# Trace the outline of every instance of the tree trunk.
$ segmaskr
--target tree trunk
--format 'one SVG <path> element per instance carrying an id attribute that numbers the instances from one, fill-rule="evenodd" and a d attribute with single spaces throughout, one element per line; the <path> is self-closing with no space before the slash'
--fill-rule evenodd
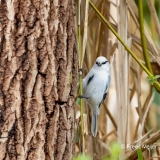
<path id="1" fill-rule="evenodd" d="M 74 152 L 74 117 L 75 119 L 74 93 L 77 81 L 77 52 L 76 39 L 74 25 L 75 8 L 72 0 L 2 0 L 0 3 L 0 160 L 16 159 L 23 160 L 27 159 L 30 160 L 60 160 L 71 159 Z"/>

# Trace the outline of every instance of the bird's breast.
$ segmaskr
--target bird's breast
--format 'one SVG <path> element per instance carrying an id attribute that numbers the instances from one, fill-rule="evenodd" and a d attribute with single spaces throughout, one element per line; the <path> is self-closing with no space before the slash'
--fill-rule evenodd
<path id="1" fill-rule="evenodd" d="M 84 90 L 84 95 L 87 97 L 89 97 L 88 102 L 90 106 L 98 106 L 101 102 L 103 98 L 104 92 L 106 88 L 106 82 L 108 81 L 108 77 L 104 72 L 102 76 L 102 74 L 99 74 L 95 75 L 94 79 L 92 81 Z"/>

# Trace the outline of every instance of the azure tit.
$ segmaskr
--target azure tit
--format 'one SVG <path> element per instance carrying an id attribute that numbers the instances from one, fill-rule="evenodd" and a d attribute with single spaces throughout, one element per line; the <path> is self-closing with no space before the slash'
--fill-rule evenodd
<path id="1" fill-rule="evenodd" d="M 98 123 L 99 107 L 106 97 L 110 84 L 110 65 L 108 61 L 105 57 L 101 56 L 97 58 L 96 61 L 93 66 L 89 72 L 83 80 L 83 95 L 80 95 L 79 98 L 85 98 L 86 101 L 89 105 L 91 109 L 92 113 L 91 132 L 94 137 L 96 137 L 97 133 Z"/>

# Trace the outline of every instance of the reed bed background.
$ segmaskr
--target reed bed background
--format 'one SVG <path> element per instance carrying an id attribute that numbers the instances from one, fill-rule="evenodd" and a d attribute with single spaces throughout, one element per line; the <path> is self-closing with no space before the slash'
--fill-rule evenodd
<path id="1" fill-rule="evenodd" d="M 77 100 L 76 112 L 77 128 L 77 132 L 76 136 L 77 140 L 76 147 L 76 153 L 84 152 L 90 156 L 93 160 L 101 160 L 105 156 L 110 154 L 110 144 L 115 141 L 121 145 L 121 149 L 120 159 L 134 159 L 137 155 L 136 148 L 132 148 L 131 145 L 136 146 L 144 144 L 149 146 L 153 145 L 156 147 L 149 149 L 142 147 L 143 155 L 145 159 L 154 159 L 154 157 L 160 157 L 160 145 L 158 140 L 160 139 L 160 124 L 160 98 L 159 94 L 148 81 L 146 73 L 125 49 L 122 45 L 104 23 L 100 19 L 95 12 L 89 5 L 89 1 L 82 0 L 80 4 L 80 22 L 77 15 L 76 19 L 78 24 L 77 31 L 77 37 L 79 37 L 79 57 L 80 61 L 79 66 L 83 68 L 83 78 L 88 73 L 98 56 L 102 55 L 106 57 L 111 64 L 111 83 L 108 95 L 100 108 L 100 112 L 98 124 L 98 134 L 95 138 L 91 136 L 90 129 L 91 115 L 88 105 L 82 103 L 83 109 L 83 119 L 84 129 L 81 129 L 80 106 L 79 100 Z M 139 11 L 135 1 L 133 0 L 92 0 L 92 2 L 109 22 L 122 39 L 134 53 L 144 65 L 146 65 L 143 53 L 143 49 L 141 41 L 141 36 L 139 16 Z M 144 30 L 149 58 L 154 75 L 160 75 L 160 28 L 158 12 L 160 9 L 160 0 L 155 1 L 157 7 L 155 8 L 152 0 L 148 0 L 143 3 L 144 17 L 146 21 L 144 23 Z M 84 135 L 80 134 L 82 130 Z"/>

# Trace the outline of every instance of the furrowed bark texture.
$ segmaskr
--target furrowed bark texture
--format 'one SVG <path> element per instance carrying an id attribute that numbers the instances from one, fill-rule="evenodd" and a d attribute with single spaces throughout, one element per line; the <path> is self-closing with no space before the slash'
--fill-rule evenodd
<path id="1" fill-rule="evenodd" d="M 16 159 L 21 160 L 45 160 L 43 159 L 52 160 L 71 159 L 74 152 L 74 93 L 77 81 L 77 49 L 74 25 L 75 8 L 72 0 L 2 0 L 0 3 L 0 160 Z"/>

